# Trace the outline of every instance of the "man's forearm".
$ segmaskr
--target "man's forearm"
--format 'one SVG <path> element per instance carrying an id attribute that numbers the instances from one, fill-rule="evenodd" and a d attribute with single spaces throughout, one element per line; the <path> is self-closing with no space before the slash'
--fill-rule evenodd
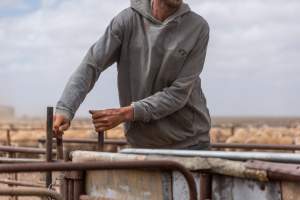
<path id="1" fill-rule="evenodd" d="M 58 101 L 56 109 L 56 113 L 64 115 L 69 118 L 68 119 L 72 120 L 74 116 L 75 113 L 85 98 L 88 93 L 93 87 L 99 76 L 101 72 L 101 71 L 94 66 L 90 64 L 92 62 L 88 61 L 92 58 L 89 58 L 91 53 L 89 52 L 81 64 L 74 73 L 73 73 L 68 82 L 59 101 Z"/>

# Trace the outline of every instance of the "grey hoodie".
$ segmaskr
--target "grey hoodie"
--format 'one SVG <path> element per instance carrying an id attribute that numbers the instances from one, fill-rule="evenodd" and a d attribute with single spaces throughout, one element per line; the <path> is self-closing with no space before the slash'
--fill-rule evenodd
<path id="1" fill-rule="evenodd" d="M 82 62 L 68 82 L 56 108 L 56 113 L 64 115 L 72 119 L 76 111 L 96 82 L 101 72 L 116 62 L 118 71 L 118 85 L 120 105 L 125 106 L 132 105 L 134 109 L 134 121 L 125 124 L 125 131 L 128 142 L 134 147 L 141 148 L 183 148 L 203 142 L 209 142 L 210 117 L 205 98 L 201 88 L 201 80 L 199 76 L 203 68 L 209 36 L 209 27 L 207 23 L 202 17 L 191 11 L 187 4 L 182 4 L 178 11 L 163 22 L 156 20 L 151 14 L 150 0 L 131 0 L 131 7 L 124 10 L 113 19 L 102 37 L 90 48 Z"/>

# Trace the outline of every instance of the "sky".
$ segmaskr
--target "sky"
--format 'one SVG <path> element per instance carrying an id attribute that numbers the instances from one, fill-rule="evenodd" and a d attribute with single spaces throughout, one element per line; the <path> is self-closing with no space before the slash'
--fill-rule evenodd
<path id="1" fill-rule="evenodd" d="M 201 76 L 203 89 L 208 101 L 208 107 L 212 116 L 300 116 L 300 6 L 300 0 L 184 0 L 189 4 L 193 11 L 204 17 L 210 25 L 210 39 L 205 66 Z M 129 0 L 0 0 L 0 105 L 15 106 L 17 115 L 43 116 L 48 105 L 55 106 L 70 75 L 78 66 L 87 50 L 103 33 L 110 20 L 122 10 L 130 5 Z M 94 89 L 88 96 L 78 111 L 77 116 L 88 116 L 88 109 L 99 109 L 119 107 L 116 80 L 117 75 L 116 67 L 112 66 L 102 74 Z"/>

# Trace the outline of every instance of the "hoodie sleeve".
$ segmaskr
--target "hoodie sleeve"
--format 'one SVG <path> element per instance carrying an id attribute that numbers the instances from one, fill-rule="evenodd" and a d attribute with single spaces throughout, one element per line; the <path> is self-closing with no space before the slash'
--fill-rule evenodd
<path id="1" fill-rule="evenodd" d="M 161 91 L 158 92 L 153 95 L 139 101 L 131 103 L 134 109 L 134 121 L 139 121 L 148 122 L 152 120 L 157 120 L 167 116 L 179 110 L 185 106 L 192 92 L 195 83 L 199 76 L 202 71 L 206 55 L 207 46 L 209 38 L 209 29 L 208 25 L 200 32 L 199 38 L 191 52 L 189 54 L 182 69 L 181 70 L 177 78 L 170 87 L 165 88 Z"/>
<path id="2" fill-rule="evenodd" d="M 110 66 L 119 59 L 120 49 L 121 44 L 123 37 L 123 32 L 122 15 L 119 15 L 113 19 L 110 24 L 107 28 L 103 36 L 95 43 L 90 47 L 82 62 L 72 75 L 68 81 L 63 92 L 61 97 L 57 104 L 56 109 L 56 114 L 60 114 L 66 116 L 69 120 L 73 119 L 75 113 L 89 92 L 93 87 L 95 83 L 98 79 L 102 71 L 103 71 Z"/>

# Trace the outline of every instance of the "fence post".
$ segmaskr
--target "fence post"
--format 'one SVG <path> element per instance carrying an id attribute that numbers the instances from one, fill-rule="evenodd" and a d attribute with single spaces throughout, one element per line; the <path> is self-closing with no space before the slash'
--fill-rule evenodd
<path id="1" fill-rule="evenodd" d="M 98 132 L 98 147 L 97 145 L 98 151 L 99 151 L 103 152 L 104 150 L 104 132 Z"/>
<path id="2" fill-rule="evenodd" d="M 47 125 L 46 130 L 47 128 L 46 137 L 46 161 L 48 162 L 52 162 L 52 152 L 53 134 L 53 107 L 47 107 Z M 51 185 L 52 181 L 52 172 L 47 172 L 46 175 L 46 187 L 48 187 Z"/>

